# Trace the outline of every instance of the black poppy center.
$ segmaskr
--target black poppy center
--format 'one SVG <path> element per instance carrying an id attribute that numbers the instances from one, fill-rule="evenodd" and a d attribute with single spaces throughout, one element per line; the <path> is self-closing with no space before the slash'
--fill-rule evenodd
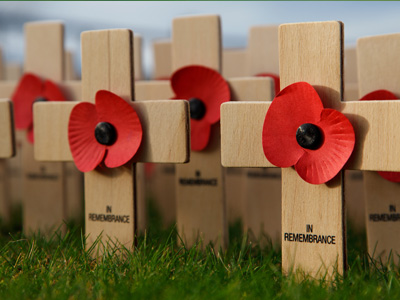
<path id="1" fill-rule="evenodd" d="M 313 124 L 309 123 L 304 123 L 306 124 L 303 124 L 297 129 L 296 134 L 296 139 L 299 145 L 304 148 L 307 149 L 314 150 L 318 149 L 321 145 L 322 144 L 323 136 L 319 127 Z"/>
<path id="2" fill-rule="evenodd" d="M 96 125 L 95 130 L 95 137 L 96 139 L 100 144 L 109 146 L 113 144 L 116 140 L 117 134 L 115 128 L 112 124 L 105 122 L 100 122 Z"/>
<path id="3" fill-rule="evenodd" d="M 190 116 L 192 119 L 199 120 L 203 118 L 206 112 L 206 108 L 203 102 L 203 101 L 198 98 L 191 98 L 189 99 L 190 111 Z"/>
<path id="4" fill-rule="evenodd" d="M 39 102 L 49 101 L 48 100 L 48 99 L 42 96 L 38 96 L 34 101 L 34 103 Z"/>

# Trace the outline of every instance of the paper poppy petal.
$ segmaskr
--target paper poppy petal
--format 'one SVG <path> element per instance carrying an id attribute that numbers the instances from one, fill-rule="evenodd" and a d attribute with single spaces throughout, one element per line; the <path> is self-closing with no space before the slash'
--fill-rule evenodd
<path id="1" fill-rule="evenodd" d="M 312 86 L 304 82 L 299 82 L 288 86 L 279 93 L 272 102 L 267 113 L 264 121 L 263 130 L 262 141 L 264 153 L 267 159 L 273 164 L 279 167 L 289 167 L 294 165 L 304 153 L 304 149 L 296 142 L 296 132 L 299 126 L 305 123 L 315 123 L 319 121 L 323 107 L 322 103 L 317 93 Z"/>
<path id="2" fill-rule="evenodd" d="M 322 130 L 324 137 L 323 145 L 318 150 L 311 150 L 305 149 L 305 153 L 299 160 L 295 166 L 296 170 L 301 178 L 307 182 L 313 184 L 319 184 L 324 183 L 330 180 L 338 174 L 348 160 L 354 148 L 355 140 L 354 130 L 349 120 L 341 113 L 332 109 L 324 109 L 321 114 L 321 121 L 315 124 Z"/>
<path id="3" fill-rule="evenodd" d="M 274 85 L 275 95 L 277 95 L 279 93 L 280 89 L 280 77 L 278 75 L 271 73 L 261 73 L 254 76 L 261 77 L 271 77 L 274 81 Z"/>
<path id="4" fill-rule="evenodd" d="M 95 128 L 98 122 L 97 114 L 95 106 L 94 104 L 83 102 L 76 105 L 73 109 L 70 116 L 68 127 L 68 135 L 70 148 L 73 158 L 78 169 L 83 172 L 93 171 L 102 161 L 106 151 L 106 147 L 98 143 L 95 137 Z"/>
<path id="5" fill-rule="evenodd" d="M 43 87 L 40 78 L 30 73 L 27 73 L 23 75 L 18 84 L 15 91 L 11 97 L 14 105 L 15 127 L 18 129 L 27 129 L 33 122 L 32 110 L 32 106 L 36 98 L 41 95 L 42 89 Z"/>
<path id="6" fill-rule="evenodd" d="M 398 100 L 398 97 L 389 91 L 387 90 L 378 90 L 370 93 L 361 98 L 360 100 Z M 390 181 L 393 182 L 400 182 L 400 172 L 391 172 L 379 171 L 378 174 L 385 179 Z"/>
<path id="7" fill-rule="evenodd" d="M 107 122 L 114 126 L 117 133 L 117 138 L 114 144 L 110 146 L 107 146 L 107 151 L 104 162 L 107 167 L 112 168 L 121 166 L 128 162 L 136 153 L 141 143 L 142 137 L 142 127 L 138 115 L 131 105 L 120 97 L 106 90 L 101 90 L 96 93 L 96 108 L 99 122 Z"/>
<path id="8" fill-rule="evenodd" d="M 198 98 L 203 101 L 206 108 L 206 112 L 202 120 L 207 122 L 210 124 L 214 124 L 220 120 L 220 108 L 221 104 L 230 100 L 230 89 L 227 83 L 221 75 L 213 69 L 202 66 L 195 65 L 191 66 L 187 66 L 177 70 L 171 77 L 171 83 L 176 99 L 183 99 Z"/>
<path id="9" fill-rule="evenodd" d="M 47 99 L 49 101 L 64 101 L 66 100 L 62 92 L 58 86 L 56 84 L 49 80 L 45 80 L 44 84 L 43 97 Z"/>
<path id="10" fill-rule="evenodd" d="M 211 129 L 211 125 L 210 124 L 206 122 L 202 122 L 197 120 L 191 119 L 191 150 L 198 151 L 205 149 L 208 144 L 210 136 Z"/>

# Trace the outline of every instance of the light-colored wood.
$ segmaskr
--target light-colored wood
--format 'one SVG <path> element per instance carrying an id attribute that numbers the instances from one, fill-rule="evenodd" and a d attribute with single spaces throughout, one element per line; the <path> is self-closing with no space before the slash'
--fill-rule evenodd
<path id="1" fill-rule="evenodd" d="M 361 233 L 365 231 L 365 209 L 363 176 L 361 171 L 350 170 L 346 171 L 345 182 L 346 215 L 349 224 L 352 228 L 354 230 Z M 358 89 L 357 66 L 356 47 L 352 48 L 346 48 L 344 52 L 344 101 L 353 101 L 358 99 L 359 95 Z"/>
<path id="2" fill-rule="evenodd" d="M 9 189 L 9 178 L 7 166 L 7 162 L 6 158 L 9 158 L 15 155 L 15 144 L 14 133 L 13 114 L 12 105 L 11 101 L 7 100 L 0 100 L 0 217 L 2 224 L 6 224 L 10 221 L 11 213 L 11 205 Z"/>
<path id="3" fill-rule="evenodd" d="M 22 205 L 24 185 L 23 187 L 23 175 L 22 168 L 23 170 L 22 161 L 22 151 L 24 144 L 28 142 L 26 138 L 26 132 L 24 131 L 16 130 L 15 133 L 16 155 L 10 159 L 7 160 L 7 169 L 9 189 L 8 195 L 10 195 L 11 205 L 14 209 L 18 208 Z"/>
<path id="4" fill-rule="evenodd" d="M 400 243 L 396 237 L 400 231 L 398 223 L 398 218 L 397 207 L 400 207 L 400 184 L 387 181 L 374 172 L 364 172 L 365 191 L 368 251 L 371 256 L 377 259 L 381 259 L 385 262 L 389 259 L 393 260 L 397 265 L 399 261 Z M 400 34 L 390 34 L 363 38 L 358 40 L 357 45 L 360 92 L 359 97 L 378 89 L 386 89 L 400 96 L 400 88 L 398 82 L 400 77 L 400 73 L 398 69 L 400 65 L 400 60 L 398 56 L 398 51 L 400 48 Z M 397 130 L 398 118 L 390 129 L 387 129 L 388 124 L 381 124 L 381 134 L 385 133 L 389 130 Z M 391 151 L 381 152 L 381 157 L 386 157 Z M 393 138 L 398 134 L 388 135 L 393 144 Z M 389 216 L 396 216 L 390 220 Z M 367 74 L 372 71 L 374 74 Z M 378 139 L 376 143 L 381 143 Z"/>
<path id="5" fill-rule="evenodd" d="M 261 26 L 255 26 L 250 28 L 249 32 L 247 54 L 247 59 L 245 71 L 246 75 L 251 76 L 261 73 L 272 73 L 279 74 L 278 32 L 278 26 L 265 25 Z"/>
<path id="6" fill-rule="evenodd" d="M 14 80 L 19 80 L 22 75 L 22 67 L 20 64 L 16 63 L 7 63 L 5 66 L 5 80 L 13 81 Z"/>
<path id="7" fill-rule="evenodd" d="M 396 150 L 400 145 L 400 137 L 393 133 L 397 132 L 396 121 L 400 112 L 400 104 L 395 101 L 370 101 L 366 102 L 351 101 L 341 103 L 338 110 L 345 114 L 352 124 L 356 133 L 356 143 L 354 151 L 345 168 L 355 170 L 366 170 L 399 171 L 400 157 L 396 154 Z M 256 103 L 225 103 L 221 106 L 222 132 L 222 164 L 227 167 L 272 167 L 263 154 L 261 141 L 262 131 L 262 125 L 270 103 Z M 252 153 L 253 157 L 248 157 L 247 153 Z M 246 123 L 251 118 L 253 123 Z M 387 153 L 383 157 L 382 153 Z"/>
<path id="8" fill-rule="evenodd" d="M 135 164 L 130 164 L 113 169 L 99 168 L 84 174 L 85 178 L 85 231 L 88 236 L 87 247 L 91 247 L 96 240 L 101 236 L 101 244 L 97 246 L 98 251 L 103 251 L 102 245 L 106 247 L 110 243 L 130 249 L 134 246 L 134 239 L 136 231 L 137 219 L 135 192 Z M 132 31 L 125 29 L 115 30 L 88 31 L 81 34 L 82 56 L 82 91 L 83 101 L 95 103 L 95 95 L 98 90 L 108 90 L 118 95 L 130 103 L 133 99 L 133 35 Z M 101 214 L 111 214 L 117 216 L 123 216 L 123 222 L 99 222 L 91 216 Z"/>
<path id="9" fill-rule="evenodd" d="M 346 265 L 345 236 L 345 227 L 343 190 L 341 174 L 327 184 L 313 185 L 302 180 L 292 168 L 284 168 L 282 173 L 282 268 L 284 273 L 295 271 L 302 271 L 315 277 L 332 276 L 337 272 L 341 275 Z M 322 23 L 309 23 L 281 25 L 279 31 L 280 67 L 281 85 L 282 89 L 295 82 L 306 81 L 315 87 L 325 107 L 337 108 L 342 98 L 342 53 L 343 27 L 340 22 L 324 22 Z M 316 235 L 335 236 L 335 243 L 327 244 L 306 243 L 295 242 L 285 239 L 285 235 L 290 233 L 299 234 L 311 233 Z M 312 226 L 312 230 L 307 231 L 307 225 Z"/>
<path id="10" fill-rule="evenodd" d="M 138 152 L 133 161 L 140 162 L 175 163 L 183 163 L 189 161 L 187 140 L 186 140 L 188 105 L 185 101 L 167 100 L 163 101 L 147 101 L 130 103 L 137 112 L 142 124 L 144 138 Z M 34 105 L 34 133 L 36 138 L 35 143 L 35 159 L 42 161 L 73 161 L 72 156 L 70 152 L 68 140 L 68 122 L 70 113 L 72 109 L 78 102 L 38 103 Z M 49 127 L 47 124 L 53 124 Z"/>
<path id="11" fill-rule="evenodd" d="M 227 79 L 228 78 L 240 77 L 245 76 L 246 50 L 244 49 L 224 49 L 222 55 L 222 66 L 223 64 L 222 72 L 222 76 Z"/>
<path id="12" fill-rule="evenodd" d="M 224 192 L 224 179 L 223 172 L 220 162 L 220 139 L 219 124 L 211 128 L 210 141 L 208 146 L 202 151 L 192 151 L 190 164 L 176 166 L 177 216 L 177 225 L 178 233 L 187 247 L 191 247 L 199 240 L 205 245 L 211 242 L 216 249 L 225 248 L 228 242 Z M 202 15 L 201 16 L 181 17 L 173 20 L 172 29 L 172 67 L 173 71 L 188 65 L 202 65 L 221 72 L 221 28 L 219 15 Z M 191 184 L 193 178 L 213 183 L 208 185 L 198 184 Z"/>
<path id="13" fill-rule="evenodd" d="M 161 165 L 153 165 L 151 174 L 147 174 L 146 181 L 146 191 L 148 198 L 154 201 L 155 206 L 160 216 L 163 227 L 166 228 L 175 223 L 176 217 L 175 177 L 175 166 L 172 164 L 165 164 Z M 135 82 L 135 95 L 137 101 L 152 100 L 168 99 L 174 96 L 169 80 L 157 80 L 155 81 L 139 81 Z M 156 71 L 158 68 L 157 63 L 162 63 L 161 59 L 165 54 L 160 53 L 161 49 L 165 47 L 162 45 L 153 49 L 158 52 L 154 54 L 157 59 L 155 69 Z M 164 58 L 169 61 L 169 67 L 171 68 L 171 51 L 169 48 L 169 57 Z M 139 220 L 139 228 L 141 223 Z M 169 78 L 170 73 L 168 73 Z"/>
<path id="14" fill-rule="evenodd" d="M 357 52 L 355 47 L 351 47 L 353 48 L 346 48 L 344 51 L 344 79 L 346 84 L 348 83 L 352 83 L 356 84 L 358 83 L 358 79 L 357 70 L 358 72 L 357 63 Z"/>
<path id="15" fill-rule="evenodd" d="M 153 78 L 157 80 L 158 79 L 163 78 L 165 79 L 170 77 L 172 72 L 171 53 L 171 40 L 160 40 L 153 42 L 153 56 L 154 60 L 153 71 Z"/>
<path id="16" fill-rule="evenodd" d="M 341 174 L 336 180 L 318 186 L 309 184 L 300 179 L 294 170 L 290 168 L 282 169 L 282 267 L 284 272 L 297 271 L 302 271 L 313 276 L 320 277 L 326 274 L 330 277 L 337 271 L 342 273 L 346 263 L 345 248 L 344 208 L 342 196 Z M 339 21 L 318 23 L 289 24 L 280 26 L 279 37 L 281 88 L 298 81 L 305 81 L 315 86 L 326 107 L 340 107 L 340 103 L 342 91 L 341 70 L 342 54 L 342 25 Z M 262 145 L 262 126 L 269 103 L 228 103 L 221 106 L 222 129 L 222 157 L 223 165 L 229 166 L 233 161 L 234 166 L 271 166 L 263 154 Z M 335 236 L 335 244 L 324 244 L 290 242 L 287 238 L 291 233 L 298 234 L 306 233 L 307 225 L 311 225 L 316 234 Z M 254 126 L 253 137 L 243 135 L 243 126 Z M 234 138 L 233 133 L 243 138 L 230 154 L 233 141 L 228 138 Z M 241 124 L 230 129 L 226 122 L 231 123 L 230 119 L 234 110 L 236 122 Z M 242 154 L 240 164 L 233 158 L 232 153 L 238 157 Z M 252 122 L 242 123 L 247 115 Z M 233 106 L 242 106 L 240 110 Z M 248 156 L 257 157 L 249 160 Z"/>
<path id="17" fill-rule="evenodd" d="M 49 235 L 58 229 L 65 231 L 65 225 L 63 222 L 66 218 L 66 194 L 64 193 L 65 187 L 64 164 L 60 163 L 51 163 L 37 162 L 33 160 L 33 145 L 26 143 L 22 151 L 23 173 L 23 220 L 24 232 L 27 234 L 39 233 Z"/>
<path id="18" fill-rule="evenodd" d="M 25 34 L 25 59 L 24 72 L 32 72 L 40 76 L 51 79 L 54 81 L 58 82 L 63 80 L 64 72 L 64 51 L 63 47 L 64 33 L 64 27 L 62 23 L 58 22 L 30 22 L 25 24 L 24 28 Z"/>
<path id="19" fill-rule="evenodd" d="M 10 98 L 17 85 L 17 82 L 15 81 L 1 81 L 0 84 L 0 99 L 3 98 Z"/>
<path id="20" fill-rule="evenodd" d="M 77 80 L 78 78 L 78 77 L 75 70 L 74 64 L 73 53 L 70 51 L 65 51 L 65 56 L 64 61 L 65 59 L 64 78 L 66 80 Z"/>
<path id="21" fill-rule="evenodd" d="M 0 143 L 0 158 L 7 158 L 11 157 L 15 155 L 14 131 L 13 118 L 13 112 L 12 105 L 11 101 L 7 100 L 0 100 L 0 138 L 1 136 Z"/>
<path id="22" fill-rule="evenodd" d="M 156 80 L 154 81 L 139 81 L 135 82 L 135 96 L 138 101 L 148 100 L 152 100 L 169 99 L 173 97 L 174 93 L 172 90 L 171 85 L 169 80 Z"/>
<path id="23" fill-rule="evenodd" d="M 34 161 L 33 156 L 33 146 L 26 142 L 22 150 L 23 180 L 23 226 L 25 233 L 29 234 L 39 231 L 43 234 L 51 234 L 54 230 L 60 228 L 63 232 L 65 229 L 64 223 L 66 216 L 65 212 L 66 204 L 65 179 L 64 166 L 60 163 L 52 164 Z M 64 74 L 64 46 L 63 48 L 64 29 L 63 24 L 58 22 L 32 22 L 24 24 L 25 40 L 25 55 L 24 72 L 30 72 L 58 83 L 62 82 Z"/>
<path id="24" fill-rule="evenodd" d="M 200 16 L 181 17 L 173 19 L 172 42 L 172 67 L 173 71 L 185 66 L 194 64 L 201 65 L 220 71 L 221 69 L 221 26 L 219 16 L 215 15 L 198 15 Z"/>
<path id="25" fill-rule="evenodd" d="M 134 37 L 133 52 L 134 50 L 133 58 L 134 56 L 134 79 L 137 80 L 143 80 L 144 78 L 142 63 L 142 37 L 139 35 L 135 34 Z"/>
<path id="26" fill-rule="evenodd" d="M 244 186 L 244 199 L 246 199 L 244 221 L 244 229 L 248 232 L 250 241 L 257 240 L 261 242 L 263 246 L 269 239 L 276 244 L 280 244 L 281 218 L 281 194 L 280 190 L 281 186 L 280 178 L 281 174 L 281 170 L 271 170 L 264 168 L 253 168 L 249 169 L 245 169 Z M 279 76 L 278 26 L 265 25 L 250 27 L 248 40 L 246 74 L 253 76 L 262 73 L 271 73 Z M 270 99 L 261 99 L 264 101 L 271 101 L 275 95 L 274 85 L 270 85 L 271 94 Z"/>
<path id="27" fill-rule="evenodd" d="M 91 31 L 82 33 L 82 90 L 83 100 L 93 103 L 97 90 L 107 89 L 121 96 L 133 106 L 138 113 L 144 132 L 142 145 L 135 159 L 153 159 L 162 162 L 184 162 L 188 160 L 188 103 L 184 101 L 152 101 L 132 103 L 133 97 L 133 68 L 132 31 L 125 29 L 116 30 Z M 136 179 L 135 164 L 128 164 L 118 168 L 110 169 L 99 167 L 93 171 L 85 173 L 85 214 L 86 232 L 89 236 L 87 241 L 89 248 L 101 233 L 102 236 L 96 250 L 102 251 L 102 245 L 115 244 L 121 244 L 129 248 L 133 246 L 134 237 L 137 224 L 135 197 L 135 185 Z M 57 155 L 53 156 L 52 160 L 71 160 L 70 152 L 64 150 L 68 148 L 67 135 L 67 125 L 70 112 L 76 103 L 61 103 L 38 103 L 34 105 L 34 116 L 36 140 L 35 146 L 38 147 L 38 158 L 48 159 L 42 152 L 51 153 L 50 147 L 55 147 Z M 98 215 L 107 215 L 122 216 L 122 222 L 98 222 Z M 54 118 L 49 122 L 55 122 L 51 126 L 57 130 L 50 130 L 48 134 L 39 133 L 41 128 L 46 131 L 45 122 L 39 122 L 45 118 Z M 155 131 L 160 133 L 157 143 L 165 143 L 160 146 L 150 144 L 154 137 L 148 135 Z M 47 143 L 45 136 L 55 138 L 47 149 L 41 143 Z M 184 131 L 184 140 L 180 138 Z M 149 124 L 153 119 L 155 124 Z M 149 153 L 145 153 L 146 147 Z"/>
<path id="28" fill-rule="evenodd" d="M 243 77 L 241 78 L 232 78 L 227 80 L 231 91 L 231 101 L 272 101 L 274 96 L 273 87 L 273 81 L 271 78 L 261 77 Z"/>

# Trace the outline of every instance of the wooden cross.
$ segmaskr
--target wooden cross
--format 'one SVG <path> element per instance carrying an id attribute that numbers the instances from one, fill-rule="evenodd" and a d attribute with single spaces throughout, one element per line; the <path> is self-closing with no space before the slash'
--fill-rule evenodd
<path id="1" fill-rule="evenodd" d="M 90 172 L 85 173 L 85 221 L 88 246 L 92 245 L 98 236 L 102 235 L 105 244 L 111 239 L 113 243 L 117 241 L 130 249 L 133 245 L 136 227 L 135 190 L 135 163 L 116 168 L 98 168 Z M 132 31 L 125 29 L 93 31 L 84 32 L 81 37 L 82 49 L 82 97 L 84 101 L 93 102 L 95 94 L 98 90 L 105 89 L 111 91 L 129 102 L 134 99 L 134 86 L 132 48 L 133 36 Z M 170 101 L 156 101 L 136 102 L 130 103 L 138 113 L 143 129 L 143 140 L 138 152 L 134 157 L 133 162 L 185 163 L 189 160 L 188 139 L 188 104 L 184 101 Z M 73 158 L 69 150 L 68 137 L 68 123 L 70 112 L 77 103 L 39 103 L 34 105 L 34 113 L 35 133 L 36 137 L 35 150 L 36 157 L 40 160 L 55 161 L 69 161 Z M 93 215 L 99 216 L 108 214 L 127 216 L 128 223 L 113 223 L 96 221 Z"/>
<path id="2" fill-rule="evenodd" d="M 365 102 L 354 101 L 350 102 L 342 102 L 342 55 L 343 27 L 341 22 L 318 22 L 314 23 L 287 24 L 281 25 L 279 31 L 281 89 L 295 82 L 306 81 L 315 87 L 325 107 L 333 108 L 343 112 L 353 125 L 356 135 L 356 143 L 354 151 L 346 167 L 346 169 L 396 171 L 400 170 L 400 158 L 397 154 L 397 149 L 400 144 L 400 136 L 396 136 L 397 128 L 397 121 L 400 116 L 400 104 L 395 101 Z M 336 269 L 341 275 L 346 267 L 346 249 L 343 189 L 343 171 L 328 183 L 319 185 L 309 184 L 302 180 L 292 168 L 284 168 L 282 172 L 282 266 L 285 273 L 292 271 L 302 271 L 317 277 L 335 274 Z M 226 166 L 247 167 L 273 167 L 264 156 L 261 142 L 262 126 L 269 104 L 265 103 L 228 103 L 221 106 L 222 164 Z M 330 244 L 305 243 L 294 240 L 293 235 L 306 233 L 331 237 Z"/>
<path id="3" fill-rule="evenodd" d="M 399 196 L 400 190 L 400 184 L 388 181 L 375 172 L 364 172 L 364 187 L 367 233 L 368 251 L 371 256 L 376 259 L 381 259 L 384 263 L 390 260 L 397 265 L 399 261 L 400 243 L 397 237 L 400 231 L 399 220 L 400 200 Z M 400 48 L 400 34 L 391 34 L 389 35 L 374 36 L 359 39 L 357 43 L 357 48 L 359 75 L 359 98 L 373 91 L 381 89 L 385 89 L 390 91 L 398 97 L 400 96 L 400 87 L 399 82 L 400 74 L 399 69 L 400 65 L 400 61 L 398 57 L 398 51 Z M 393 131 L 399 123 L 398 118 L 395 123 L 391 124 L 389 120 L 382 121 L 381 134 L 388 131 L 393 133 L 393 144 L 396 140 L 397 132 Z M 382 149 L 381 155 L 381 159 L 386 157 L 391 149 Z"/>
<path id="4" fill-rule="evenodd" d="M 354 230 L 359 233 L 365 233 L 365 212 L 364 189 L 363 172 L 358 170 L 346 170 L 345 185 L 346 213 L 348 224 Z M 357 72 L 357 54 L 355 46 L 354 48 L 346 48 L 344 51 L 344 101 L 353 101 L 359 98 Z"/>
<path id="5" fill-rule="evenodd" d="M 25 132 L 22 134 L 17 134 L 17 145 L 23 149 L 21 158 L 23 167 L 22 173 L 23 213 L 23 221 L 24 231 L 28 233 L 39 230 L 43 233 L 47 233 L 51 229 L 55 229 L 63 224 L 63 222 L 66 218 L 65 207 L 66 200 L 71 193 L 66 190 L 64 185 L 66 179 L 64 171 L 65 166 L 62 164 L 50 164 L 38 163 L 33 160 L 33 146 L 26 142 Z M 63 81 L 64 71 L 63 24 L 54 22 L 33 22 L 25 24 L 25 57 L 24 72 L 31 72 L 54 81 L 58 84 L 63 91 L 67 99 L 73 99 L 80 94 L 80 82 L 67 82 Z M 16 81 L 8 81 L 0 85 L 0 97 L 10 97 L 14 90 L 18 82 Z M 10 174 L 19 174 L 15 171 Z M 17 188 L 21 189 L 21 185 Z"/>
<path id="6" fill-rule="evenodd" d="M 248 233 L 251 240 L 259 241 L 263 244 L 270 241 L 265 239 L 265 234 L 274 242 L 280 243 L 281 237 L 281 169 L 261 168 L 244 169 L 243 180 L 243 190 L 244 196 L 242 201 L 246 201 L 243 205 L 243 217 L 244 231 Z M 278 29 L 277 25 L 263 25 L 251 27 L 249 31 L 245 70 L 247 76 L 254 76 L 261 73 L 270 73 L 279 75 Z M 275 91 L 271 91 L 271 97 L 260 100 L 264 101 L 272 101 L 275 95 Z"/>
<path id="7" fill-rule="evenodd" d="M 222 76 L 225 78 L 234 78 L 241 77 L 245 76 L 246 51 L 246 49 L 233 48 L 223 49 L 222 56 Z"/>
<path id="8" fill-rule="evenodd" d="M 8 99 L 0 99 L 0 168 L 0 217 L 2 224 L 10 222 L 10 211 L 11 205 L 9 195 L 8 193 L 9 189 L 7 188 L 9 183 L 8 177 L 7 170 L 6 158 L 9 158 L 15 155 L 15 145 L 14 132 L 12 102 Z M 0 50 L 0 81 L 4 78 L 4 67 L 1 54 L 1 48 Z"/>
<path id="9" fill-rule="evenodd" d="M 219 127 L 215 126 L 212 130 L 213 139 L 204 151 L 192 152 L 191 161 L 185 169 L 182 165 L 176 166 L 177 174 L 175 181 L 177 189 L 177 210 L 178 232 L 187 246 L 191 246 L 200 238 L 204 244 L 213 242 L 216 247 L 226 246 L 227 238 L 227 225 L 225 217 L 225 202 L 223 180 L 224 172 L 220 165 Z M 212 15 L 210 16 L 199 16 L 178 18 L 173 20 L 172 64 L 174 70 L 184 66 L 196 64 L 210 67 L 219 71 L 221 62 L 220 33 L 220 20 L 218 16 Z M 238 78 L 227 81 L 231 89 L 232 100 L 242 100 L 246 99 L 255 100 L 268 98 L 272 82 L 266 78 Z M 138 82 L 136 86 L 136 94 L 139 100 L 157 99 L 174 96 L 169 81 L 154 81 L 150 82 Z M 201 179 L 216 179 L 216 186 L 200 186 L 180 184 L 187 179 L 196 178 L 196 171 Z"/>

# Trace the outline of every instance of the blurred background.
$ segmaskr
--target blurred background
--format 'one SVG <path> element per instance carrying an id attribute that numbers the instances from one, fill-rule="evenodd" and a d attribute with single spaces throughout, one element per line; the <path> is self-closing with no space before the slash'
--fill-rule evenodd
<path id="1" fill-rule="evenodd" d="M 400 32 L 400 2 L 361 2 L 357 1 L 323 2 L 305 2 L 301 1 L 289 2 L 282 1 L 254 2 L 227 1 L 205 2 L 196 1 L 184 2 L 151 1 L 121 2 L 116 1 L 110 2 L 16 2 L 0 1 L 0 42 L 5 60 L 22 63 L 24 50 L 23 23 L 30 21 L 53 20 L 63 20 L 66 26 L 66 48 L 73 52 L 76 69 L 80 71 L 80 32 L 88 30 L 118 28 L 129 28 L 143 37 L 143 55 L 144 73 L 147 78 L 151 77 L 152 67 L 152 55 L 151 44 L 153 40 L 170 37 L 171 22 L 174 17 L 195 14 L 219 14 L 222 20 L 223 46 L 229 48 L 246 48 L 248 31 L 251 26 L 259 25 L 314 21 L 339 20 L 345 23 L 345 46 L 355 46 L 357 39 L 365 36 Z"/>

